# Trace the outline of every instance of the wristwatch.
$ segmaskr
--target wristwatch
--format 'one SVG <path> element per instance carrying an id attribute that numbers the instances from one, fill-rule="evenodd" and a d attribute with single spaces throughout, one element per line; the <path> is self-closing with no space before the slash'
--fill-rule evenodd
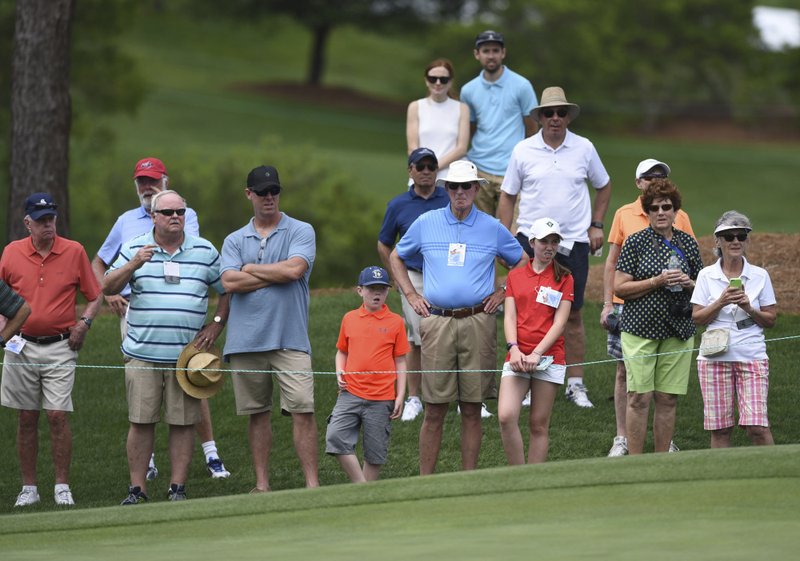
<path id="1" fill-rule="evenodd" d="M 604 224 L 602 222 L 594 221 L 590 223 L 591 228 L 592 227 L 602 229 L 604 228 Z"/>
<path id="2" fill-rule="evenodd" d="M 93 321 L 92 319 L 85 316 L 81 316 L 80 319 L 82 321 L 87 325 L 90 329 Z"/>
<path id="3" fill-rule="evenodd" d="M 221 325 L 222 326 L 226 325 L 221 316 L 218 315 L 213 318 L 213 322 Z"/>

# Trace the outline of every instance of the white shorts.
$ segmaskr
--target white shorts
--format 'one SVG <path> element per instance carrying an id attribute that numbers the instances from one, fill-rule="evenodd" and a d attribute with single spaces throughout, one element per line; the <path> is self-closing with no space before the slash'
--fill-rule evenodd
<path id="1" fill-rule="evenodd" d="M 400 291 L 402 307 L 406 328 L 408 341 L 417 346 L 421 346 L 420 323 L 421 317 L 417 314 L 407 300 L 404 294 Z M 423 294 L 423 273 L 412 270 L 408 270 L 409 278 L 416 291 L 421 295 Z"/>
<path id="2" fill-rule="evenodd" d="M 536 379 L 553 383 L 563 385 L 566 372 L 566 365 L 552 364 L 544 371 L 524 372 L 513 371 L 510 366 L 510 362 L 505 362 L 502 371 L 501 378 L 510 377 L 518 377 L 528 379 Z"/>

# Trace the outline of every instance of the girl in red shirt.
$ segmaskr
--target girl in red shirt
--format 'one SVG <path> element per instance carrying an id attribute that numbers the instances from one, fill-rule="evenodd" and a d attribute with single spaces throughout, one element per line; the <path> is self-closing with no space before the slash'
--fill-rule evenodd
<path id="1" fill-rule="evenodd" d="M 559 385 L 563 385 L 566 369 L 563 335 L 574 297 L 574 282 L 571 272 L 554 259 L 562 237 L 558 223 L 550 218 L 543 218 L 534 222 L 530 234 L 530 242 L 535 254 L 526 266 L 511 270 L 507 280 L 505 304 L 504 331 L 509 351 L 503 369 L 498 404 L 498 414 L 503 445 L 509 464 L 525 464 L 524 449 L 519 423 L 521 401 L 527 392 L 531 390 L 531 404 L 529 421 L 530 439 L 527 463 L 540 463 L 546 460 L 549 442 L 549 423 L 555 396 Z"/>

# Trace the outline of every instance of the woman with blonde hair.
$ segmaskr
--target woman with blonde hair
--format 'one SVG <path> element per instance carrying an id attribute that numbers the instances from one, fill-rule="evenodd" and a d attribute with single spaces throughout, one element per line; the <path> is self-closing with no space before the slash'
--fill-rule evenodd
<path id="1" fill-rule="evenodd" d="M 453 82 L 454 72 L 452 64 L 449 60 L 442 58 L 432 61 L 425 69 L 424 75 L 428 92 L 427 97 L 413 101 L 408 105 L 406 130 L 408 154 L 420 147 L 426 147 L 434 151 L 438 161 L 437 179 L 445 178 L 449 164 L 466 156 L 469 142 L 469 110 L 466 104 L 457 100 Z"/>

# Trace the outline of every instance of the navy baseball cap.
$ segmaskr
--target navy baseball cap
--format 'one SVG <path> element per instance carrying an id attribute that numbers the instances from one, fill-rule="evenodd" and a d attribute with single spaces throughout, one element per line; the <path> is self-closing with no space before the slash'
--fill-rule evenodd
<path id="1" fill-rule="evenodd" d="M 490 42 L 500 43 L 499 44 L 504 47 L 504 38 L 502 34 L 491 30 L 486 30 L 477 35 L 475 42 L 475 49 L 478 49 L 482 44 Z"/>
<path id="2" fill-rule="evenodd" d="M 425 158 L 431 158 L 438 167 L 438 160 L 435 154 L 431 149 L 424 147 L 420 147 L 411 152 L 408 158 L 408 165 L 410 166 L 415 164 Z"/>
<path id="3" fill-rule="evenodd" d="M 381 267 L 375 266 L 369 266 L 361 271 L 358 282 L 358 286 L 363 286 L 380 285 L 391 286 L 389 280 L 389 276 L 386 270 Z"/>
<path id="4" fill-rule="evenodd" d="M 43 192 L 31 194 L 25 201 L 25 214 L 34 220 L 39 220 L 41 217 L 49 215 L 57 216 L 57 211 L 58 206 L 54 201 L 51 195 Z"/>

